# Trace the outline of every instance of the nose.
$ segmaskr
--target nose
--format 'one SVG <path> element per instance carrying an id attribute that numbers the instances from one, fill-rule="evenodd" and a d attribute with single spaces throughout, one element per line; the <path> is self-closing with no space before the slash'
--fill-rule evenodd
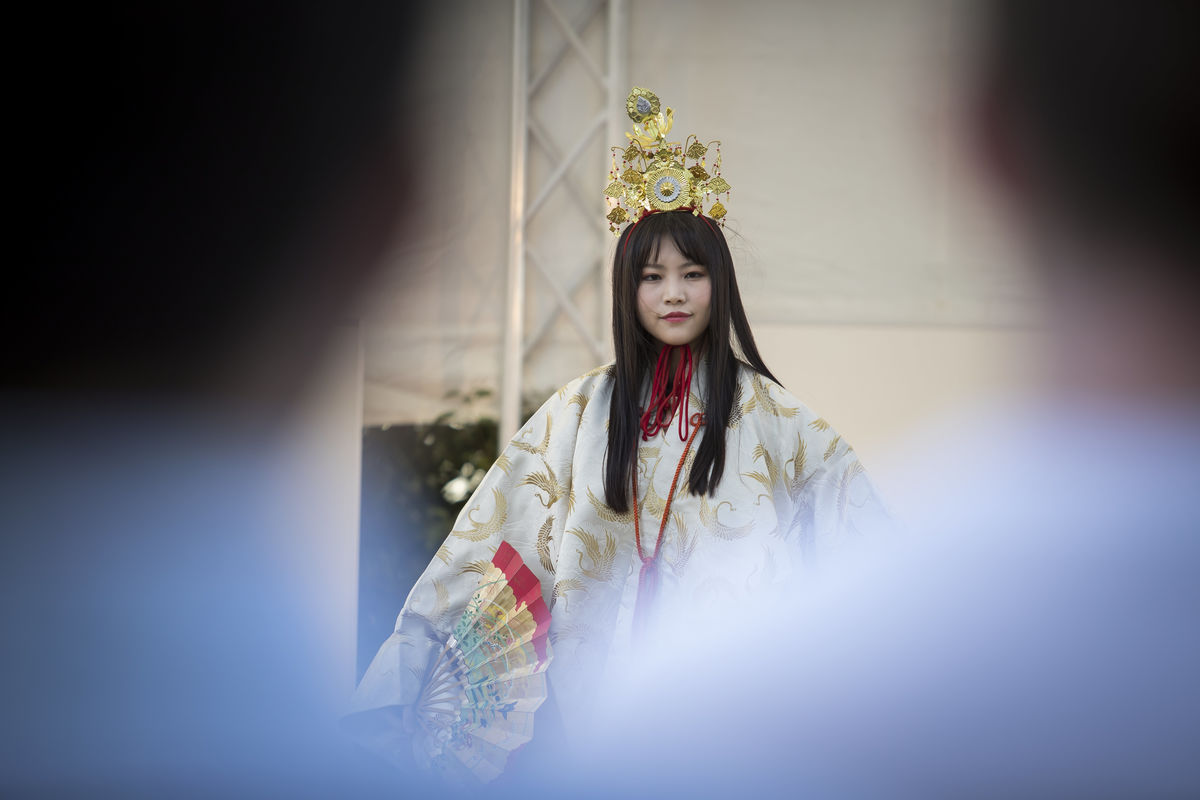
<path id="1" fill-rule="evenodd" d="M 676 276 L 672 276 L 665 279 L 664 294 L 664 302 L 671 304 L 679 304 L 685 302 L 686 298 L 685 288 L 685 284 L 683 280 Z"/>

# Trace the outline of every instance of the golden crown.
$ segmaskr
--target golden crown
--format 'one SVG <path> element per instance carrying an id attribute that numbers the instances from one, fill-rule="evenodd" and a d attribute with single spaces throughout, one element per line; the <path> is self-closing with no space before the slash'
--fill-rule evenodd
<path id="1" fill-rule="evenodd" d="M 624 223 L 655 211 L 667 211 L 685 208 L 722 222 L 727 210 L 717 197 L 724 192 L 727 198 L 731 187 L 720 174 L 720 142 L 715 140 L 705 145 L 692 133 L 682 144 L 665 140 L 673 125 L 673 108 L 662 110 L 659 98 L 649 89 L 634 86 L 627 99 L 626 110 L 634 124 L 632 133 L 625 133 L 630 142 L 627 147 L 614 146 L 610 182 L 605 190 L 609 211 L 607 215 L 611 231 L 616 234 Z M 711 147 L 715 153 L 711 176 L 707 170 L 705 159 Z M 711 195 L 713 202 L 704 213 L 703 204 Z M 616 163 L 619 154 L 622 166 Z"/>

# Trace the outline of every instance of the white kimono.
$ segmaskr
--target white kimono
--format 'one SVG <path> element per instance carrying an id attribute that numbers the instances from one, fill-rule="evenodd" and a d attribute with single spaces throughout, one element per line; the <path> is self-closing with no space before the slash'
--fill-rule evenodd
<path id="1" fill-rule="evenodd" d="M 353 699 L 352 712 L 409 705 L 417 698 L 426 670 L 478 584 L 482 568 L 502 540 L 510 542 L 539 579 L 552 617 L 550 636 L 555 655 L 547 673 L 567 730 L 585 715 L 589 682 L 602 679 L 606 662 L 629 654 L 641 565 L 636 549 L 632 514 L 617 514 L 604 503 L 603 467 L 613 378 L 609 364 L 571 381 L 545 403 L 510 442 L 471 497 L 446 540 L 409 595 L 393 632 L 372 661 Z M 701 437 L 715 433 L 703 427 L 681 471 L 660 553 L 660 596 L 672 602 L 733 604 L 760 586 L 790 580 L 834 548 L 857 538 L 887 518 L 884 508 L 852 447 L 825 422 L 780 386 L 742 364 L 734 407 L 729 421 L 724 472 L 713 497 L 689 495 L 686 480 Z M 637 479 L 643 554 L 652 554 L 673 476 L 686 446 L 675 423 L 638 447 Z M 690 400 L 692 412 L 705 410 L 695 388 L 704 385 L 706 364 L 698 363 Z"/>

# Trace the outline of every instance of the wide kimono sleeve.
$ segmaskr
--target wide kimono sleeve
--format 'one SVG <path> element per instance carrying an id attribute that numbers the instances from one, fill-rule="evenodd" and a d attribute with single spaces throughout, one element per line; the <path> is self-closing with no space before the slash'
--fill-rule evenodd
<path id="1" fill-rule="evenodd" d="M 875 536 L 884 535 L 892 528 L 891 516 L 853 447 L 831 425 L 784 388 L 755 373 L 745 373 L 743 393 L 748 399 L 740 408 L 736 435 L 740 449 L 751 454 L 747 460 L 755 467 L 741 476 L 772 498 L 776 514 L 777 532 L 800 551 L 801 561 L 806 567 L 818 566 L 839 552 L 855 549 Z"/>
<path id="2" fill-rule="evenodd" d="M 574 504 L 571 469 L 581 413 L 588 397 L 580 392 L 579 378 L 549 398 L 506 447 L 463 508 L 450 533 L 412 589 L 398 617 L 394 633 L 381 645 L 353 696 L 345 727 L 371 750 L 399 763 L 408 763 L 409 738 L 417 730 L 406 710 L 418 698 L 427 672 L 478 585 L 481 574 L 503 540 L 511 544 L 540 581 L 546 603 L 551 605 L 555 566 L 562 543 L 567 508 Z"/>
<path id="3" fill-rule="evenodd" d="M 815 466 L 810 488 L 810 501 L 800 505 L 795 523 L 809 554 L 818 565 L 844 550 L 856 550 L 876 537 L 888 535 L 892 531 L 893 521 L 876 487 L 853 448 L 830 427 L 818 437 L 814 455 L 820 462 Z"/>
<path id="4" fill-rule="evenodd" d="M 801 405 L 795 424 L 799 428 L 794 439 L 799 443 L 792 479 L 796 485 L 789 535 L 798 543 L 809 566 L 819 566 L 841 552 L 855 550 L 875 537 L 887 535 L 892 530 L 893 521 L 880 494 L 854 449 L 828 422 Z"/>

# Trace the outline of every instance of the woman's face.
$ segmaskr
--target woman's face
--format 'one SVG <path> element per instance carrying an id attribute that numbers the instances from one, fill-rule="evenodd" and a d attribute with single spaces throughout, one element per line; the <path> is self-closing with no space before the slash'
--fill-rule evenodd
<path id="1" fill-rule="evenodd" d="M 655 339 L 666 345 L 681 345 L 694 343 L 707 329 L 710 311 L 711 283 L 708 269 L 687 259 L 678 249 L 670 237 L 664 236 L 659 239 L 648 263 L 642 267 L 637 291 L 638 317 L 642 325 Z"/>

